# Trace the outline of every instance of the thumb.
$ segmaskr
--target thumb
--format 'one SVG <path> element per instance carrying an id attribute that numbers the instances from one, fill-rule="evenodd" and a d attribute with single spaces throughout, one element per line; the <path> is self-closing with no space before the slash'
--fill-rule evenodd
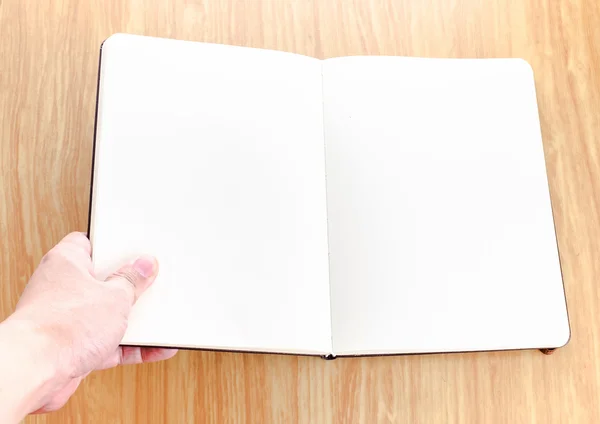
<path id="1" fill-rule="evenodd" d="M 133 304 L 141 295 L 154 281 L 158 273 L 158 265 L 157 261 L 154 257 L 146 256 L 141 256 L 132 263 L 124 266 L 107 278 L 106 281 L 119 286 L 131 293 Z"/>

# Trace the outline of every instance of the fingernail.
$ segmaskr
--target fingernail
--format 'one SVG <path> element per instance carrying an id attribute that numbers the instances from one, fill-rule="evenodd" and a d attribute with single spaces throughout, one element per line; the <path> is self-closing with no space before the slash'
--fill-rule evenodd
<path id="1" fill-rule="evenodd" d="M 133 264 L 133 268 L 141 275 L 146 278 L 153 276 L 155 272 L 156 266 L 156 262 L 154 258 L 149 256 L 144 256 L 137 259 Z"/>

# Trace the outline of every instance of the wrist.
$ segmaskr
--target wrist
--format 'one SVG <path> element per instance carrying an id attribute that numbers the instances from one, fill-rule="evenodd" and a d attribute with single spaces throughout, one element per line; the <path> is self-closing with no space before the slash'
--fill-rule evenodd
<path id="1" fill-rule="evenodd" d="M 49 337 L 27 320 L 21 320 L 13 315 L 5 321 L 0 323 L 0 415 L 8 416 L 12 420 L 19 420 L 44 405 L 44 401 L 60 383 L 60 374 L 54 348 Z"/>

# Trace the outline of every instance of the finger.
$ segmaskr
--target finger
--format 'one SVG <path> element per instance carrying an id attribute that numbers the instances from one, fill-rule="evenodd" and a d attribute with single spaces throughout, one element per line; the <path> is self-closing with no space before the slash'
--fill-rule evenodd
<path id="1" fill-rule="evenodd" d="M 118 348 L 116 352 L 104 361 L 96 370 L 102 370 L 114 367 L 120 365 L 126 365 L 146 363 L 155 362 L 169 359 L 175 356 L 179 350 L 175 349 L 157 348 L 145 347 L 137 347 L 123 346 Z"/>
<path id="2" fill-rule="evenodd" d="M 121 365 L 139 364 L 143 362 L 143 359 L 140 347 L 119 346 L 116 351 L 103 362 L 96 370 L 102 370 L 112 368 Z"/>
<path id="3" fill-rule="evenodd" d="M 174 357 L 178 353 L 178 349 L 156 348 L 141 348 L 141 355 L 143 363 L 148 363 L 162 361 L 170 359 Z"/>
<path id="4" fill-rule="evenodd" d="M 98 371 L 113 368 L 119 365 L 120 364 L 121 356 L 121 347 L 118 347 L 115 351 L 115 352 L 105 359 L 103 363 L 96 367 L 97 372 Z"/>
<path id="5" fill-rule="evenodd" d="M 67 244 L 82 250 L 84 252 L 89 256 L 91 255 L 91 245 L 90 241 L 84 233 L 78 232 L 72 232 L 63 238 L 58 244 Z"/>
<path id="6" fill-rule="evenodd" d="M 136 347 L 122 346 L 120 348 L 121 352 L 119 364 L 125 365 L 155 362 L 169 359 L 175 356 L 179 350 L 175 349 L 171 349 L 148 347 Z"/>
<path id="7" fill-rule="evenodd" d="M 121 287 L 131 294 L 133 304 L 141 295 L 154 281 L 158 272 L 158 263 L 154 257 L 144 256 L 137 259 L 134 263 L 126 265 L 107 278 L 106 281 Z"/>

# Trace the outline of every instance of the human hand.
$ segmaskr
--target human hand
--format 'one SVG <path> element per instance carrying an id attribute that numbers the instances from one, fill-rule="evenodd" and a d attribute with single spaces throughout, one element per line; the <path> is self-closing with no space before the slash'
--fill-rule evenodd
<path id="1" fill-rule="evenodd" d="M 134 364 L 168 359 L 176 354 L 177 350 L 156 348 L 118 347 L 127 327 L 128 316 L 135 301 L 153 282 L 158 272 L 158 265 L 155 259 L 150 257 L 140 257 L 134 263 L 124 266 L 105 281 L 99 281 L 94 277 L 91 256 L 91 246 L 89 240 L 82 233 L 71 233 L 46 254 L 35 271 L 19 301 L 15 312 L 4 322 L 22 335 L 35 334 L 36 343 L 30 343 L 31 346 L 44 346 L 43 358 L 37 357 L 40 362 L 53 364 L 52 377 L 44 383 L 42 391 L 26 413 L 52 411 L 61 408 L 75 391 L 82 379 L 92 371 L 124 364 Z"/>

